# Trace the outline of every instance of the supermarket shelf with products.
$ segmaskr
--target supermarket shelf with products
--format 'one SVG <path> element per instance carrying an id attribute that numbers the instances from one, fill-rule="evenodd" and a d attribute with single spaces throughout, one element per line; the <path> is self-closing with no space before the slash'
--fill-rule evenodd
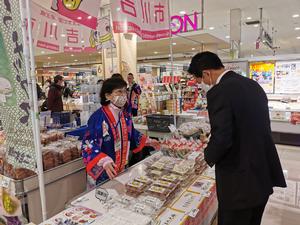
<path id="1" fill-rule="evenodd" d="M 79 196 L 68 204 L 68 209 L 42 224 L 54 224 L 55 220 L 77 219 L 85 219 L 98 224 L 111 224 L 115 222 L 131 225 L 146 225 L 155 223 L 175 225 L 182 224 L 209 225 L 215 216 L 217 209 L 216 188 L 212 169 L 208 169 L 204 170 L 205 166 L 197 163 L 197 167 L 194 160 L 195 158 L 204 156 L 201 152 L 190 154 L 190 160 L 186 160 L 167 156 L 163 156 L 161 152 L 157 152 L 143 161 L 127 170 L 114 179 L 104 183 L 93 190 Z M 82 210 L 86 211 L 84 218 L 82 215 L 77 218 L 72 217 L 75 214 L 80 214 Z M 161 176 L 157 176 L 158 173 L 164 174 L 166 170 L 172 172 Z M 192 175 L 194 168 L 198 168 L 197 175 Z M 203 159 L 198 158 L 197 162 L 201 162 Z M 168 164 L 168 168 L 164 167 Z M 182 177 L 183 173 L 185 178 Z"/>

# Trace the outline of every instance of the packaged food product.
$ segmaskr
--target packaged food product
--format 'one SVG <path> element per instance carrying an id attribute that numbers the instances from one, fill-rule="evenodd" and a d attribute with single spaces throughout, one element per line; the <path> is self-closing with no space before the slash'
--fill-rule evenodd
<path id="1" fill-rule="evenodd" d="M 153 180 L 146 176 L 138 176 L 140 177 L 136 177 L 134 180 L 145 184 L 150 185 L 153 181 Z"/>
<path id="2" fill-rule="evenodd" d="M 171 182 L 170 182 L 162 180 L 158 180 L 153 183 L 153 184 L 157 186 L 165 188 L 172 189 L 176 188 L 176 187 L 179 185 Z"/>
<path id="3" fill-rule="evenodd" d="M 147 191 L 148 194 L 158 198 L 161 199 L 166 200 L 169 196 L 171 194 L 172 190 L 170 189 L 165 188 L 154 185 L 152 185 Z"/>
<path id="4" fill-rule="evenodd" d="M 165 175 L 161 177 L 161 181 L 162 180 L 170 182 L 177 183 L 179 182 L 184 178 L 180 176 L 175 174 L 167 174 L 169 175 Z"/>
<path id="5" fill-rule="evenodd" d="M 157 178 L 163 176 L 164 172 L 163 174 L 163 171 L 155 170 L 149 170 L 148 173 L 149 177 Z"/>
<path id="6" fill-rule="evenodd" d="M 125 185 L 126 187 L 126 193 L 130 195 L 138 196 L 140 194 L 146 189 L 147 185 L 141 182 L 139 182 L 134 180 L 130 182 Z"/>
<path id="7" fill-rule="evenodd" d="M 58 157 L 57 153 L 54 153 L 56 152 L 49 150 L 45 150 L 47 151 L 43 151 L 43 163 L 44 171 L 51 169 L 57 166 L 58 164 L 58 160 L 57 156 Z"/>
<path id="8" fill-rule="evenodd" d="M 21 180 L 35 175 L 37 174 L 33 171 L 28 169 L 22 168 L 16 168 L 15 171 L 15 175 L 14 179 L 19 180 Z"/>
<path id="9" fill-rule="evenodd" d="M 165 164 L 159 161 L 157 162 L 156 162 L 150 167 L 153 169 L 159 170 L 163 170 L 165 165 Z"/>

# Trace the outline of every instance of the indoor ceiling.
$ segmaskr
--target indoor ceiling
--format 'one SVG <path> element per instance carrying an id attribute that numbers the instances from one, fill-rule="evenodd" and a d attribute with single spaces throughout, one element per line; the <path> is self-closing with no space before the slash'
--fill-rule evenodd
<path id="1" fill-rule="evenodd" d="M 239 8 L 242 10 L 242 35 L 241 56 L 246 57 L 268 55 L 273 55 L 272 51 L 262 46 L 258 51 L 255 47 L 255 42 L 259 34 L 259 28 L 257 27 L 246 25 L 245 22 L 259 19 L 259 9 L 261 6 L 264 10 L 264 27 L 269 29 L 271 34 L 271 28 L 274 27 L 276 31 L 275 43 L 279 48 L 275 54 L 296 54 L 300 53 L 300 0 L 237 0 L 204 0 L 204 30 L 186 34 L 185 36 L 194 35 L 190 38 L 195 38 L 197 42 L 184 39 L 174 38 L 175 45 L 173 47 L 175 53 L 179 52 L 184 53 L 192 53 L 203 48 L 200 42 L 209 43 L 214 42 L 218 45 L 219 53 L 224 57 L 229 55 L 229 33 L 230 9 Z M 163 40 L 150 42 L 140 40 L 138 44 L 138 57 L 155 57 L 155 55 L 169 55 L 169 40 Z M 177 0 L 171 0 L 171 7 L 172 14 L 180 14 L 183 10 L 187 13 L 201 10 L 200 0 L 191 0 L 187 1 Z M 88 59 L 88 61 L 94 61 L 94 58 L 99 58 L 98 52 L 92 55 L 80 54 L 75 58 L 82 59 Z M 43 6 L 49 8 L 51 0 L 33 0 Z M 66 57 L 62 54 L 58 54 L 55 61 L 64 60 L 65 57 L 66 62 L 72 62 L 72 58 Z M 40 58 L 48 62 L 48 56 L 44 56 Z M 108 0 L 103 0 L 101 4 L 107 4 Z"/>

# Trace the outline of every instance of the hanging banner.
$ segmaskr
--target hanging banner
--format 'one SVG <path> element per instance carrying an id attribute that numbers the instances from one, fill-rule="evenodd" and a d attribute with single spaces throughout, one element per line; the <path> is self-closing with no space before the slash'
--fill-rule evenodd
<path id="1" fill-rule="evenodd" d="M 275 83 L 275 94 L 299 94 L 300 92 L 300 61 L 284 61 L 282 62 L 276 62 Z"/>
<path id="2" fill-rule="evenodd" d="M 97 26 L 97 22 L 98 14 L 100 10 L 101 0 L 53 0 L 52 3 L 51 9 L 68 18 L 78 23 L 88 27 L 94 30 L 95 30 Z"/>
<path id="3" fill-rule="evenodd" d="M 98 50 L 104 49 L 115 48 L 116 46 L 111 28 L 110 17 L 108 16 L 101 18 L 98 21 L 97 31 L 90 31 L 92 32 L 90 36 L 90 43 L 92 48 L 96 48 Z"/>
<path id="4" fill-rule="evenodd" d="M 269 94 L 274 92 L 274 83 L 275 67 L 275 63 L 273 62 L 257 62 L 255 63 L 251 63 L 250 66 L 250 78 L 258 82 L 265 91 L 265 92 Z"/>
<path id="5" fill-rule="evenodd" d="M 4 132 L 6 136 L 6 156 L 7 162 L 11 164 L 15 167 L 36 170 L 36 159 L 34 145 L 32 122 L 30 118 L 30 111 L 28 89 L 25 68 L 23 50 L 22 35 L 20 26 L 21 22 L 19 11 L 19 1 L 7 0 L 5 1 L 0 1 L 0 118 Z"/>
<path id="6" fill-rule="evenodd" d="M 69 53 L 88 52 L 94 52 L 102 49 L 103 45 L 105 47 L 113 42 L 112 36 L 111 34 L 111 39 L 105 38 L 101 38 L 111 31 L 109 17 L 105 18 L 99 20 L 98 27 L 97 31 L 86 26 L 84 26 L 53 11 L 47 10 L 40 6 L 32 2 L 31 1 L 32 13 L 32 24 L 33 42 L 35 46 L 55 52 L 65 52 Z M 104 24 L 103 26 L 102 21 Z"/>
<path id="7" fill-rule="evenodd" d="M 168 0 L 111 0 L 111 9 L 113 21 L 113 28 L 115 33 L 135 33 L 143 39 L 146 40 L 155 40 L 169 37 L 170 33 L 169 29 L 169 25 Z"/>

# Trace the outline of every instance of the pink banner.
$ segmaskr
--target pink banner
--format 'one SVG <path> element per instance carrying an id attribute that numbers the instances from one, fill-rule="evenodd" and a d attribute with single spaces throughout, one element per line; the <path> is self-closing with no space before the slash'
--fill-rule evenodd
<path id="1" fill-rule="evenodd" d="M 32 2 L 31 1 L 32 13 L 32 26 L 34 42 L 35 46 L 55 52 L 66 52 L 70 53 L 87 52 L 94 52 L 99 50 L 105 46 L 102 42 L 107 42 L 111 43 L 114 39 L 105 38 L 107 39 L 99 38 L 105 35 L 107 36 L 108 32 L 110 32 L 110 23 L 106 21 L 104 29 L 103 26 L 97 26 L 102 30 L 95 30 L 81 24 L 80 24 L 57 13 L 46 9 Z M 103 19 L 98 20 L 101 22 Z M 112 38 L 112 34 L 110 37 Z"/>
<path id="2" fill-rule="evenodd" d="M 114 33 L 135 33 L 145 40 L 155 40 L 163 38 L 169 37 L 170 33 L 169 29 L 168 0 L 111 0 L 111 7 L 113 22 Z"/>
<path id="3" fill-rule="evenodd" d="M 88 27 L 95 30 L 97 26 L 97 21 L 98 15 L 100 8 L 101 0 L 84 0 L 86 1 L 80 0 L 53 0 L 52 3 L 51 9 L 68 18 L 78 23 Z"/>

